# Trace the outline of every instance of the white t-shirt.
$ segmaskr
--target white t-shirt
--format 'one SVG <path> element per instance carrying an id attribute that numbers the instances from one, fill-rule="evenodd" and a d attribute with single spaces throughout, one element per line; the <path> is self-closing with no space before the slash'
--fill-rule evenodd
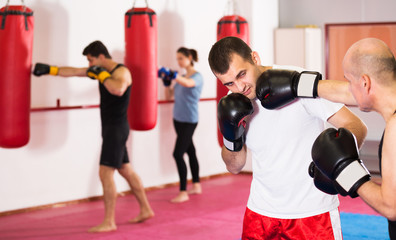
<path id="1" fill-rule="evenodd" d="M 319 134 L 324 130 L 326 120 L 343 107 L 343 104 L 333 103 L 321 98 L 297 98 L 295 101 L 279 109 L 273 110 L 268 110 L 262 107 L 258 99 L 253 101 L 254 112 L 248 120 L 248 126 L 246 138 L 246 144 L 252 154 L 252 163 L 253 177 L 247 207 L 251 210 L 259 214 L 275 218 L 289 219 L 302 218 L 317 215 L 337 208 L 339 204 L 337 195 L 328 195 L 317 189 L 308 173 L 308 167 L 312 161 L 311 152 L 313 143 Z M 304 69 L 288 66 L 273 66 L 273 68 L 301 71 Z"/>

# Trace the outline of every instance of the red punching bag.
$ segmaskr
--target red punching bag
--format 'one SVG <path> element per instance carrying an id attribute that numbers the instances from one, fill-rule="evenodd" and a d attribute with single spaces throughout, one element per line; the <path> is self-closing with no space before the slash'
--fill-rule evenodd
<path id="1" fill-rule="evenodd" d="M 217 41 L 225 37 L 231 36 L 238 37 L 248 44 L 249 44 L 249 30 L 247 21 L 243 17 L 236 15 L 230 15 L 222 17 L 218 22 L 217 27 Z M 217 79 L 217 94 L 216 98 L 217 104 L 221 98 L 227 94 L 229 90 Z M 218 127 L 218 141 L 221 147 L 223 145 L 223 137 Z"/>
<path id="2" fill-rule="evenodd" d="M 130 128 L 134 130 L 149 130 L 155 127 L 157 119 L 157 105 L 158 103 L 157 96 L 157 18 L 155 12 L 147 6 L 146 8 L 133 8 L 127 11 L 125 15 L 125 64 L 131 72 L 132 76 L 132 84 L 131 95 L 128 110 L 128 117 Z"/>
<path id="3" fill-rule="evenodd" d="M 1 72 L 0 77 L 0 147 L 9 148 L 16 148 L 21 147 L 27 144 L 29 140 L 30 130 L 30 86 L 34 22 L 33 11 L 25 6 L 10 6 L 8 5 L 0 9 L 0 68 Z"/>

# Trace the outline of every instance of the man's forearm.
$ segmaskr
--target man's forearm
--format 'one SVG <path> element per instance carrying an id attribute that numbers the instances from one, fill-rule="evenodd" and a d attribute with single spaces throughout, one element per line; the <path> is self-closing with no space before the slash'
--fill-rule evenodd
<path id="1" fill-rule="evenodd" d="M 224 146 L 222 148 L 222 156 L 223 160 L 225 163 L 228 171 L 234 174 L 237 174 L 242 170 L 246 163 L 246 155 L 247 157 L 246 150 L 246 146 L 243 146 L 241 151 L 235 152 L 233 152 L 229 150 Z"/>
<path id="2" fill-rule="evenodd" d="M 353 96 L 349 89 L 349 82 L 345 81 L 333 80 L 321 80 L 318 84 L 318 93 L 319 97 L 326 99 L 330 101 L 341 103 L 352 106 L 356 106 L 357 105 L 356 101 Z"/>
<path id="3" fill-rule="evenodd" d="M 87 72 L 87 68 L 83 68 L 67 67 L 59 67 L 58 76 L 68 77 L 77 76 L 81 77 L 83 76 L 87 76 L 86 70 Z"/>

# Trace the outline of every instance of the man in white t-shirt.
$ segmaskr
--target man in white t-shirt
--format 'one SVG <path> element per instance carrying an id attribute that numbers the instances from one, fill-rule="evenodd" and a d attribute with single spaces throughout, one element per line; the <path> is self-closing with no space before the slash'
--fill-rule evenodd
<path id="1" fill-rule="evenodd" d="M 303 72 L 304 69 L 290 66 L 262 66 L 258 53 L 251 50 L 249 46 L 237 37 L 226 37 L 214 44 L 209 54 L 209 64 L 214 74 L 232 93 L 221 99 L 218 105 L 218 114 L 219 126 L 224 138 L 224 145 L 222 149 L 222 157 L 229 172 L 236 174 L 246 165 L 247 149 L 251 150 L 252 160 L 253 178 L 243 224 L 242 240 L 249 239 L 342 239 L 337 196 L 324 193 L 316 188 L 327 184 L 331 181 L 324 177 L 314 166 L 310 166 L 312 145 L 317 136 L 324 130 L 326 121 L 338 128 L 343 127 L 349 129 L 356 136 L 359 147 L 363 142 L 367 132 L 365 124 L 344 105 L 330 102 L 324 99 L 316 98 L 317 94 L 313 86 L 320 76 L 317 72 Z M 292 77 L 296 84 L 289 89 L 284 82 L 291 82 Z M 316 175 L 313 182 L 310 175 Z"/>

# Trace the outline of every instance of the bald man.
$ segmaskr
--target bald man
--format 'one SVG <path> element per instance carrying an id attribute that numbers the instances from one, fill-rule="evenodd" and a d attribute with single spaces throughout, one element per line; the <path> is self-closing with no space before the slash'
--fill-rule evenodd
<path id="1" fill-rule="evenodd" d="M 367 112 L 374 111 L 380 114 L 385 121 L 386 125 L 382 138 L 379 145 L 379 159 L 382 182 L 380 185 L 371 180 L 367 181 L 360 186 L 357 190 L 358 195 L 370 206 L 388 219 L 389 225 L 389 234 L 391 239 L 396 239 L 396 146 L 396 60 L 391 50 L 383 41 L 373 38 L 367 38 L 354 43 L 348 50 L 343 60 L 342 67 L 343 65 L 344 76 L 347 81 L 337 81 L 331 80 L 319 81 L 318 88 L 318 93 L 320 97 L 336 102 L 340 102 L 350 105 L 358 106 L 361 111 Z"/>

